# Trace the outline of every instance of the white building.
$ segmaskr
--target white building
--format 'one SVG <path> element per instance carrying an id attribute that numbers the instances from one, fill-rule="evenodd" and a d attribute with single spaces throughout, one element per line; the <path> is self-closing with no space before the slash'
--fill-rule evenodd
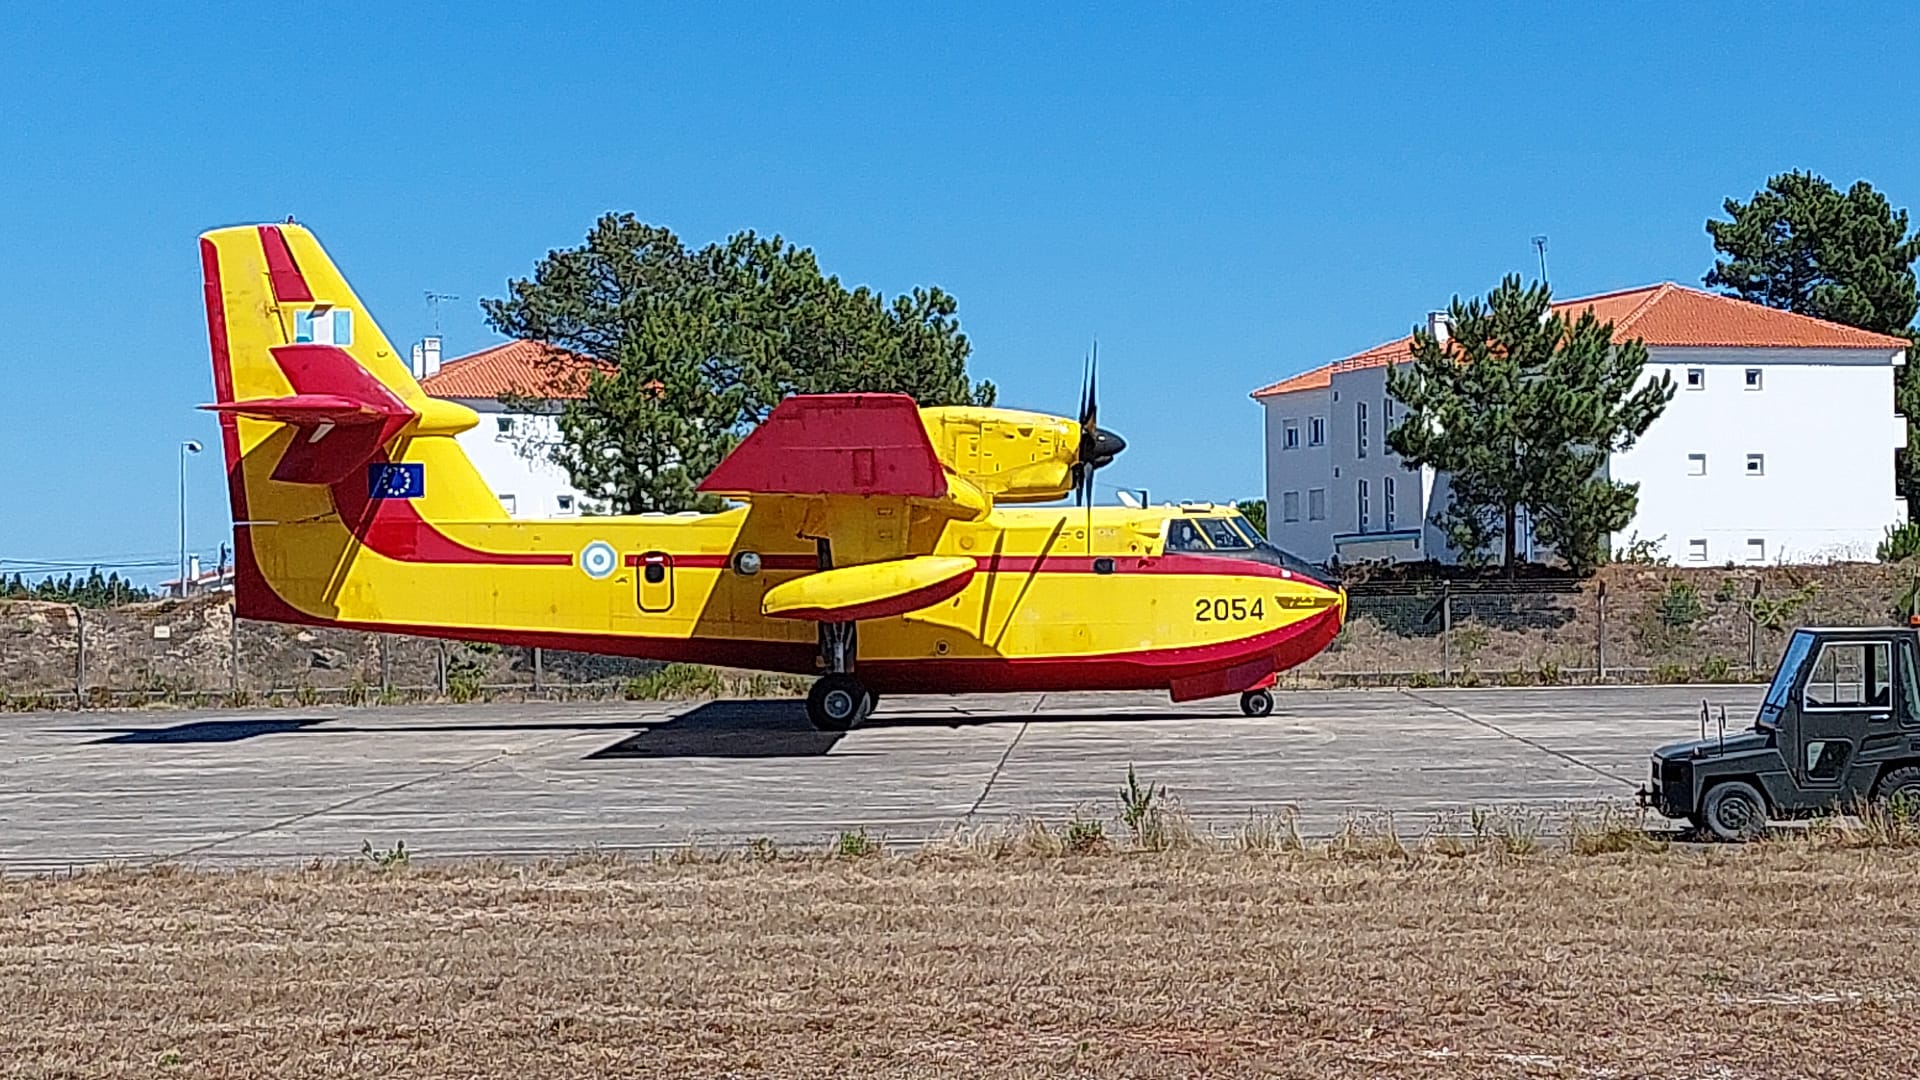
<path id="1" fill-rule="evenodd" d="M 504 396 L 559 401 L 578 396 L 581 390 L 546 361 L 548 347 L 534 341 L 514 341 L 441 363 L 439 339 L 429 337 L 413 348 L 413 371 L 428 394 L 458 402 L 480 413 L 480 424 L 456 438 L 513 518 L 548 518 L 579 515 L 582 501 L 564 471 L 530 450 L 538 444 L 558 440 L 557 424 L 552 413 L 511 409 L 500 400 Z"/>
<path id="2" fill-rule="evenodd" d="M 1616 340 L 1641 339 L 1649 349 L 1648 377 L 1667 371 L 1677 387 L 1671 405 L 1635 445 L 1609 459 L 1611 477 L 1640 483 L 1638 511 L 1627 532 L 1611 538 L 1617 548 L 1636 536 L 1677 564 L 1806 562 L 1872 558 L 1886 527 L 1906 519 L 1905 502 L 1895 492 L 1895 451 L 1906 444 L 1905 421 L 1894 412 L 1894 380 L 1906 341 L 1669 283 L 1556 303 L 1555 309 L 1573 319 L 1589 307 L 1602 322 L 1612 321 Z M 1312 561 L 1456 559 L 1432 520 L 1447 504 L 1447 477 L 1428 468 L 1410 469 L 1385 447 L 1384 435 L 1400 417 L 1384 386 L 1387 367 L 1410 358 L 1411 336 L 1263 387 L 1251 395 L 1264 406 L 1269 534 L 1274 543 Z M 1428 326 L 1444 335 L 1445 318 L 1436 314 Z"/>

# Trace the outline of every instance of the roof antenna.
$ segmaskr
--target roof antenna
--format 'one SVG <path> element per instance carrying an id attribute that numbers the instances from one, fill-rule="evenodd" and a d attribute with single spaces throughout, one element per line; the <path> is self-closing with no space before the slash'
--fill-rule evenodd
<path id="1" fill-rule="evenodd" d="M 426 291 L 425 298 L 433 319 L 434 336 L 441 336 L 440 305 L 441 301 L 456 301 L 462 298 L 455 295 Z"/>
<path id="2" fill-rule="evenodd" d="M 1546 254 L 1548 238 L 1546 234 L 1536 234 L 1531 239 L 1531 243 L 1537 250 L 1539 261 L 1541 282 L 1543 286 L 1548 284 L 1548 276 L 1546 258 Z"/>

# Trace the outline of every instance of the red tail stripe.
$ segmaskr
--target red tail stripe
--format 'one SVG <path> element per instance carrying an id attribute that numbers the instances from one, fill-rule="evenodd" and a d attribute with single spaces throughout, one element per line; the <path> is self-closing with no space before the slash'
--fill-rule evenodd
<path id="1" fill-rule="evenodd" d="M 271 286 L 277 302 L 312 302 L 314 297 L 298 267 L 283 233 L 277 226 L 263 225 L 258 227 L 268 268 Z"/>

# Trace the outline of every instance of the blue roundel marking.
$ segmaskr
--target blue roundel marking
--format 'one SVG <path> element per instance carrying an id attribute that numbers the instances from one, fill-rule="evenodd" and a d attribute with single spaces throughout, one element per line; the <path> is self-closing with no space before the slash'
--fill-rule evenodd
<path id="1" fill-rule="evenodd" d="M 598 580 L 606 578 L 613 573 L 617 565 L 617 554 L 611 545 L 603 541 L 595 541 L 585 546 L 580 555 L 579 566 L 589 577 Z"/>

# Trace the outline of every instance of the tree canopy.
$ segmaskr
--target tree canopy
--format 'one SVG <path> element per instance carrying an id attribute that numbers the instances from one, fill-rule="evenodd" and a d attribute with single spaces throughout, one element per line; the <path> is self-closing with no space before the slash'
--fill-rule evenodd
<path id="1" fill-rule="evenodd" d="M 1600 323 L 1588 309 L 1572 322 L 1552 310 L 1549 289 L 1509 276 L 1484 299 L 1452 300 L 1450 334 L 1444 343 L 1420 326 L 1414 331 L 1411 361 L 1387 371 L 1388 392 L 1406 407 L 1403 417 L 1387 434 L 1387 444 L 1409 467 L 1431 466 L 1449 475 L 1448 505 L 1435 518 L 1463 559 L 1483 558 L 1497 538 L 1508 575 L 1516 568 L 1518 518 L 1523 509 L 1532 520 L 1537 535 L 1577 571 L 1589 570 L 1603 557 L 1606 534 L 1624 528 L 1637 508 L 1638 485 L 1610 480 L 1603 471 L 1610 453 L 1628 448 L 1661 413 L 1674 392 L 1669 376 L 1641 383 L 1648 354 L 1638 339 L 1614 343 L 1611 323 Z"/>
<path id="2" fill-rule="evenodd" d="M 993 403 L 993 384 L 970 382 L 965 366 L 972 347 L 958 324 L 956 299 L 936 287 L 921 287 L 890 299 L 864 286 L 850 288 L 821 270 L 813 251 L 748 231 L 695 250 L 666 228 L 645 224 L 630 214 L 608 214 L 598 220 L 580 247 L 549 252 L 529 278 L 510 281 L 506 296 L 482 301 L 489 324 L 499 332 L 547 344 L 555 380 L 573 380 L 576 394 L 558 406 L 558 442 L 536 450 L 567 470 L 575 486 L 599 507 L 617 512 L 674 511 L 706 506 L 693 489 L 745 432 L 788 394 L 862 391 L 907 393 L 924 405 Z"/>
<path id="3" fill-rule="evenodd" d="M 71 572 L 58 579 L 48 576 L 37 584 L 31 584 L 18 572 L 9 578 L 0 575 L 0 599 L 29 599 L 71 604 L 83 607 L 105 607 L 153 599 L 153 592 L 121 578 L 116 572 L 103 576 L 96 567 L 85 578 L 76 578 Z"/>
<path id="4" fill-rule="evenodd" d="M 1708 286 L 1722 288 L 1750 301 L 1877 332 L 1915 338 L 1912 322 L 1920 306 L 1920 293 L 1913 266 L 1920 253 L 1920 233 L 1909 235 L 1907 210 L 1894 210 L 1885 196 L 1863 179 L 1843 193 L 1820 176 L 1792 171 L 1775 176 L 1746 203 L 1730 198 L 1723 204 L 1729 220 L 1707 220 L 1706 228 L 1722 256 L 1704 278 Z M 1910 346 L 1906 365 L 1895 375 L 1896 406 L 1909 419 L 1907 447 L 1898 464 L 1900 491 L 1909 498 L 1909 517 L 1920 517 L 1920 431 L 1911 418 L 1920 413 L 1920 351 Z"/>
<path id="5" fill-rule="evenodd" d="M 1886 334 L 1906 334 L 1920 304 L 1913 264 L 1920 255 L 1920 234 L 1908 235 L 1908 212 L 1893 209 L 1884 195 L 1863 179 L 1843 193 L 1819 176 L 1799 171 L 1774 176 L 1745 203 L 1729 197 L 1723 205 L 1729 220 L 1709 219 L 1705 226 L 1721 256 L 1703 279 L 1709 287 L 1723 288 L 1749 301 Z"/>

